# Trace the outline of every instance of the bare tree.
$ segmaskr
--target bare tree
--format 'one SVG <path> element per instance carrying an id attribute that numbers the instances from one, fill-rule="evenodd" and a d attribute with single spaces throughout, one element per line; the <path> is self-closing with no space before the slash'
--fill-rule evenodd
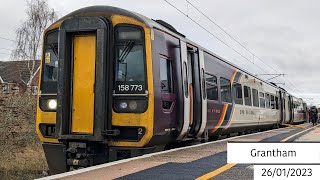
<path id="1" fill-rule="evenodd" d="M 28 86 L 30 86 L 32 80 L 35 74 L 38 69 L 35 69 L 35 62 L 40 59 L 40 55 L 41 53 L 40 49 L 42 40 L 42 35 L 47 26 L 52 23 L 57 19 L 57 15 L 54 9 L 49 8 L 48 4 L 46 0 L 28 0 L 27 3 L 27 11 L 26 9 L 27 18 L 16 31 L 16 43 L 15 48 L 12 52 L 13 59 L 18 60 L 25 60 L 30 76 L 27 82 L 22 81 Z"/>

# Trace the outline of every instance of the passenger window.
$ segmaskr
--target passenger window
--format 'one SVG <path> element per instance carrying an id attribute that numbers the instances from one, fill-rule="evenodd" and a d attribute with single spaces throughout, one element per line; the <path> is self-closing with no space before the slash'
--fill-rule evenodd
<path id="1" fill-rule="evenodd" d="M 235 100 L 236 105 L 237 104 L 239 104 L 243 105 L 242 91 L 242 87 L 241 84 L 237 83 L 234 83 L 233 86 L 233 96 Z"/>
<path id="2" fill-rule="evenodd" d="M 254 89 L 252 89 L 253 97 L 253 106 L 255 107 L 259 107 L 259 103 L 258 90 Z"/>
<path id="3" fill-rule="evenodd" d="M 166 59 L 162 57 L 160 59 L 160 76 L 161 88 L 161 92 L 166 93 L 173 93 L 173 87 L 172 70 L 172 65 L 171 60 Z"/>
<path id="4" fill-rule="evenodd" d="M 212 100 L 218 100 L 218 93 L 217 80 L 216 76 L 206 73 L 205 72 L 206 87 L 207 95 L 207 99 Z"/>
<path id="5" fill-rule="evenodd" d="M 276 109 L 279 109 L 278 98 L 279 97 L 275 97 L 275 103 Z"/>
<path id="6" fill-rule="evenodd" d="M 245 105 L 250 106 L 252 106 L 251 99 L 251 91 L 250 87 L 244 86 L 244 97 Z"/>
<path id="7" fill-rule="evenodd" d="M 183 71 L 184 77 L 183 78 L 184 88 L 185 96 L 188 97 L 188 92 L 189 94 L 188 89 L 189 89 L 188 84 L 188 77 L 187 66 L 186 62 L 184 62 Z"/>
<path id="8" fill-rule="evenodd" d="M 264 93 L 260 92 L 259 94 L 260 98 L 260 108 L 265 108 L 265 97 Z"/>
<path id="9" fill-rule="evenodd" d="M 270 95 L 268 94 L 266 94 L 266 108 L 270 108 Z"/>
<path id="10" fill-rule="evenodd" d="M 206 91 L 205 87 L 206 87 L 205 83 L 206 83 L 205 77 L 205 73 L 203 67 L 202 69 L 202 76 L 201 74 L 202 82 L 202 95 L 203 99 L 206 99 L 207 98 L 206 93 L 207 95 Z"/>
<path id="11" fill-rule="evenodd" d="M 220 78 L 221 94 L 221 100 L 222 102 L 226 102 L 230 103 L 232 102 L 231 95 L 231 91 L 230 80 L 224 78 Z"/>
<path id="12" fill-rule="evenodd" d="M 271 97 L 271 109 L 275 109 L 276 108 L 275 105 L 275 98 L 272 94 Z"/>

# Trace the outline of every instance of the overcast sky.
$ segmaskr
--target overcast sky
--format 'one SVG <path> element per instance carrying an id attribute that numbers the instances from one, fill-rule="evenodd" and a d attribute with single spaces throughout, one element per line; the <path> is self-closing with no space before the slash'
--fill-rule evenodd
<path id="1" fill-rule="evenodd" d="M 264 74 L 264 72 L 254 65 L 262 67 L 267 73 L 281 73 L 286 74 L 285 77 L 280 77 L 274 80 L 274 82 L 286 83 L 284 88 L 298 97 L 302 97 L 315 105 L 320 104 L 320 81 L 318 80 L 320 76 L 320 67 L 318 63 L 320 56 L 320 25 L 318 22 L 320 18 L 319 1 L 315 0 L 302 1 L 294 0 L 204 0 L 188 0 L 192 3 L 215 22 L 248 48 L 252 52 L 263 60 L 265 64 L 256 59 L 254 61 L 251 54 L 235 42 L 226 34 L 205 18 L 184 0 L 167 0 L 176 6 L 214 34 L 231 47 L 255 63 L 255 65 L 242 57 L 191 21 L 172 7 L 162 0 L 112 0 L 67 0 L 61 1 L 53 0 L 49 0 L 49 5 L 58 12 L 59 18 L 77 9 L 88 6 L 97 5 L 110 5 L 134 11 L 153 19 L 161 19 L 169 23 L 188 38 L 237 65 L 254 74 Z M 10 49 L 14 49 L 14 43 L 1 38 L 15 39 L 15 30 L 24 19 L 26 4 L 24 0 L 11 0 L 3 2 L 0 7 L 0 60 L 10 60 Z M 266 79 L 273 77 L 271 76 L 260 76 L 261 78 Z M 272 66 L 277 72 L 267 66 L 266 64 Z"/>

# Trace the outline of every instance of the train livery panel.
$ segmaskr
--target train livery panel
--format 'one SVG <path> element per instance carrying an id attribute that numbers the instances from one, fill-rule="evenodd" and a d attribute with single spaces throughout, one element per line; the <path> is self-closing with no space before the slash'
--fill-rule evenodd
<path id="1" fill-rule="evenodd" d="M 94 6 L 81 9 L 67 15 L 50 26 L 44 33 L 43 53 L 39 86 L 36 126 L 38 136 L 42 142 L 50 173 L 58 173 L 111 161 L 163 150 L 167 145 L 191 139 L 212 140 L 221 135 L 276 127 L 288 123 L 303 123 L 306 119 L 306 106 L 302 99 L 298 99 L 276 85 L 264 81 L 230 63 L 222 58 L 189 40 L 166 22 L 159 20 L 152 20 L 136 13 L 110 6 Z"/>

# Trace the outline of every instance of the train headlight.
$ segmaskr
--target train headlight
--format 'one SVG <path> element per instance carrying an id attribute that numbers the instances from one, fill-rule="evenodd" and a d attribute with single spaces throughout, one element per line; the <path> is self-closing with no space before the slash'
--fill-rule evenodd
<path id="1" fill-rule="evenodd" d="M 130 100 L 129 105 L 130 110 L 136 110 L 137 108 L 137 102 L 135 101 L 131 101 Z"/>
<path id="2" fill-rule="evenodd" d="M 54 110 L 57 108 L 57 100 L 55 99 L 49 99 L 47 105 L 49 109 Z"/>
<path id="3" fill-rule="evenodd" d="M 119 105 L 120 108 L 122 109 L 126 109 L 128 105 L 126 102 L 121 102 Z"/>
<path id="4" fill-rule="evenodd" d="M 114 100 L 113 110 L 118 113 L 142 113 L 146 111 L 148 106 L 148 99 L 144 97 L 115 97 Z"/>

